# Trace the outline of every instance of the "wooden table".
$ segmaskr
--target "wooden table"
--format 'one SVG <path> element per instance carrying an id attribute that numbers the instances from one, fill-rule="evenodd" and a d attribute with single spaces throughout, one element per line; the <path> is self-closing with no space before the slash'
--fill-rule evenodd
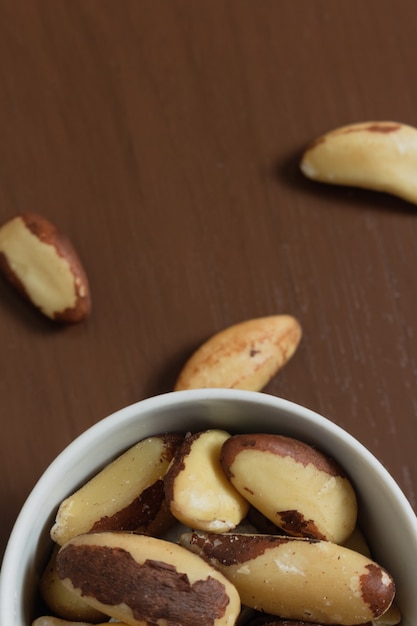
<path id="1" fill-rule="evenodd" d="M 213 333 L 241 320 L 279 313 L 293 313 L 303 326 L 303 339 L 295 356 L 264 390 L 316 410 L 351 432 L 384 463 L 416 508 L 417 317 L 417 206 L 378 192 L 325 185 L 307 180 L 299 170 L 299 156 L 309 141 L 334 127 L 365 120 L 392 120 L 417 126 L 416 35 L 417 6 L 414 0 L 258 0 L 1 0 L 0 9 L 0 221 L 30 210 L 49 218 L 73 241 L 88 272 L 94 308 L 90 319 L 75 326 L 57 326 L 29 307 L 4 280 L 0 280 L 0 338 L 1 352 L 0 535 L 2 552 L 21 505 L 44 469 L 64 447 L 89 426 L 123 406 L 171 389 L 186 358 Z"/>

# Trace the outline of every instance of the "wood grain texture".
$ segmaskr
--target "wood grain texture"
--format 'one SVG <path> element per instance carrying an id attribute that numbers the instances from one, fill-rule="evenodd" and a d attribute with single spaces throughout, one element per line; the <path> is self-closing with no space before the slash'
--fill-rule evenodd
<path id="1" fill-rule="evenodd" d="M 58 329 L 21 301 L 4 281 L 0 281 L 1 409 L 0 550 L 4 548 L 11 526 L 28 492 L 55 455 L 88 426 L 125 405 L 172 388 L 180 368 L 191 352 L 214 332 L 248 318 L 279 313 L 296 315 L 305 334 L 297 354 L 265 390 L 319 411 L 354 434 L 377 455 L 401 485 L 413 506 L 417 507 L 415 449 L 417 369 L 415 268 L 417 264 L 417 208 L 396 198 L 361 190 L 330 187 L 305 180 L 297 168 L 301 151 L 312 138 L 342 124 L 371 119 L 391 119 L 417 126 L 415 68 L 417 7 L 414 0 L 340 0 L 335 4 L 322 0 L 198 0 L 73 0 L 1 1 L 0 8 L 0 221 L 26 210 L 43 214 L 71 238 L 89 274 L 94 310 L 87 323 Z"/>

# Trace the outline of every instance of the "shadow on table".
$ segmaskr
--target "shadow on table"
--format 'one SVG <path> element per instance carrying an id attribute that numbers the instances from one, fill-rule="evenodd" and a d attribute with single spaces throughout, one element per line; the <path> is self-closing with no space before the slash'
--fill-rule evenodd
<path id="1" fill-rule="evenodd" d="M 172 391 L 179 375 L 187 360 L 200 344 L 183 348 L 171 356 L 166 359 L 166 364 L 162 371 L 150 381 L 145 388 L 145 397 L 151 397 L 162 393 L 166 393 Z"/>
<path id="2" fill-rule="evenodd" d="M 0 297 L 1 307 L 0 318 L 7 317 L 11 318 L 23 326 L 35 331 L 40 334 L 49 334 L 53 332 L 59 332 L 65 325 L 54 322 L 45 316 L 30 303 L 2 276 L 0 276 Z"/>

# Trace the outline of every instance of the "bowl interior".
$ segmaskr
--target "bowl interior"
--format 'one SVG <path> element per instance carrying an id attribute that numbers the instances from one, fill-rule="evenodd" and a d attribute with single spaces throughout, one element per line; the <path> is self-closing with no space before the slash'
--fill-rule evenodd
<path id="1" fill-rule="evenodd" d="M 194 432 L 208 428 L 221 428 L 233 433 L 270 432 L 292 436 L 314 445 L 337 460 L 351 478 L 358 495 L 360 515 L 359 522 L 371 547 L 374 558 L 393 575 L 397 586 L 397 599 L 403 615 L 402 626 L 414 626 L 417 622 L 417 600 L 414 577 L 417 554 L 417 521 L 411 506 L 391 476 L 369 451 L 350 435 L 330 421 L 309 410 L 287 401 L 263 393 L 211 389 L 169 393 L 142 401 L 119 411 L 99 422 L 80 436 L 59 455 L 39 480 L 26 502 L 15 524 L 4 555 L 0 583 L 0 626 L 20 626 L 31 623 L 37 584 L 50 546 L 49 531 L 59 503 L 99 469 L 135 442 L 149 435 L 172 431 Z"/>

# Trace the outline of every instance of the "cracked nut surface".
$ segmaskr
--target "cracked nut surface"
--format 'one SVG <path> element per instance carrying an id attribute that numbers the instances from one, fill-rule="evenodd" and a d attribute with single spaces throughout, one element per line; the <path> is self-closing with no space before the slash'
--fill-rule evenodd
<path id="1" fill-rule="evenodd" d="M 260 391 L 290 359 L 295 352 L 301 339 L 302 331 L 298 320 L 289 315 L 274 315 L 245 321 L 229 327 L 214 335 L 198 348 L 186 363 L 181 372 L 173 390 L 181 390 L 199 388 L 233 388 L 247 390 Z"/>
<path id="2" fill-rule="evenodd" d="M 242 604 L 283 618 L 343 626 L 362 625 L 384 614 L 391 605 L 395 592 L 394 580 L 382 567 L 367 557 L 332 542 L 271 535 L 255 535 L 230 533 L 221 535 L 210 533 L 183 533 L 180 539 L 181 545 L 206 558 L 209 563 L 220 570 L 234 585 L 240 594 Z"/>
<path id="3" fill-rule="evenodd" d="M 180 624 L 184 626 L 195 626 L 200 623 L 209 626 L 233 626 L 240 611 L 240 598 L 233 584 L 218 571 L 197 555 L 177 544 L 143 535 L 110 532 L 106 533 L 92 533 L 75 537 L 62 547 L 57 556 L 57 569 L 59 575 L 67 587 L 77 593 L 88 603 L 115 619 L 136 626 L 146 623 L 153 624 Z"/>
<path id="4" fill-rule="evenodd" d="M 180 522 L 194 529 L 209 530 L 213 532 L 226 532 L 235 528 L 247 513 L 249 506 L 247 501 L 233 486 L 227 479 L 220 464 L 220 452 L 223 444 L 230 436 L 229 432 L 213 429 L 187 436 L 184 442 L 177 452 L 165 478 L 165 493 L 172 513 Z"/>
<path id="5" fill-rule="evenodd" d="M 172 434 L 149 437 L 140 441 L 105 467 L 78 490 L 63 501 L 59 507 L 50 535 L 55 542 L 61 545 L 76 535 L 92 531 L 123 530 L 132 530 L 155 534 L 166 529 L 166 525 L 171 525 L 173 518 L 165 505 L 164 484 L 164 476 L 177 448 L 183 440 L 183 435 Z"/>
<path id="6" fill-rule="evenodd" d="M 417 204 L 417 180 L 415 174 L 417 166 L 417 129 L 408 125 L 391 121 L 368 121 L 344 126 L 335 129 L 317 138 L 305 149 L 300 162 L 300 169 L 307 178 L 325 183 L 360 187 L 392 194 L 412 203 Z"/>
<path id="7" fill-rule="evenodd" d="M 249 435 L 234 435 L 223 444 L 220 459 L 224 471 L 235 488 L 257 509 L 277 526 L 290 535 L 329 540 L 340 544 L 349 537 L 355 528 L 357 516 L 357 502 L 355 492 L 350 482 L 340 467 L 331 459 L 314 448 L 294 438 L 278 435 L 260 433 Z"/>
<path id="8" fill-rule="evenodd" d="M 0 227 L 0 270 L 10 282 L 24 297 L 47 317 L 57 322 L 74 323 L 82 321 L 89 315 L 91 308 L 91 301 L 89 285 L 86 273 L 76 251 L 68 239 L 63 236 L 53 224 L 40 215 L 25 213 L 11 219 Z"/>

